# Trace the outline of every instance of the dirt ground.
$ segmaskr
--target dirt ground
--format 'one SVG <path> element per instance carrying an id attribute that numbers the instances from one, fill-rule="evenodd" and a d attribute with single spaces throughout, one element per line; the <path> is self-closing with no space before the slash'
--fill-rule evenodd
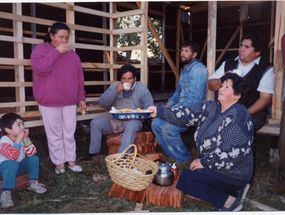
<path id="1" fill-rule="evenodd" d="M 88 127 L 77 129 L 76 135 L 77 147 L 77 157 L 78 163 L 82 166 L 84 171 L 81 173 L 74 173 L 68 169 L 64 174 L 56 175 L 54 170 L 54 166 L 49 159 L 48 154 L 47 142 L 44 134 L 32 135 L 31 138 L 38 150 L 38 155 L 40 158 L 40 183 L 45 184 L 48 190 L 47 193 L 40 195 L 25 189 L 21 190 L 14 190 L 12 193 L 15 206 L 7 209 L 0 208 L 0 213 L 98 213 L 121 212 L 134 211 L 137 203 L 117 198 L 109 198 L 108 194 L 113 183 L 110 179 L 102 183 L 96 183 L 92 178 L 95 173 L 109 176 L 105 160 L 108 153 L 108 148 L 106 145 L 104 135 L 102 147 L 102 155 L 96 157 L 91 161 L 87 162 L 82 160 L 88 153 L 89 143 L 90 139 Z M 269 186 L 279 181 L 278 170 L 278 162 L 269 162 L 269 154 L 270 146 L 276 146 L 277 137 L 261 134 L 257 136 L 256 150 L 255 171 L 254 178 L 243 206 L 242 211 L 260 211 L 261 209 L 254 204 L 255 201 L 268 207 L 281 211 L 285 210 L 284 204 L 278 195 L 271 194 L 267 191 Z M 147 206 L 145 201 L 144 201 L 142 210 L 146 210 L 150 212 L 205 212 L 214 207 L 206 202 L 194 200 L 185 197 L 182 209 L 152 206 Z M 183 135 L 183 139 L 192 155 L 193 160 L 197 153 L 193 137 L 194 129 L 189 129 Z M 177 165 L 178 169 L 178 174 L 190 167 L 190 162 Z M 157 152 L 163 152 L 162 148 L 158 145 Z"/>

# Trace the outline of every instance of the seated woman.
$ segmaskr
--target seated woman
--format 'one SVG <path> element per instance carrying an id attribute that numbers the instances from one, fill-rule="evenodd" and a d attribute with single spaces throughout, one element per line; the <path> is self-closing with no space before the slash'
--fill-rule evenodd
<path id="1" fill-rule="evenodd" d="M 253 172 L 253 154 L 251 148 L 254 131 L 251 115 L 242 103 L 246 100 L 250 86 L 240 77 L 236 74 L 229 73 L 225 75 L 225 80 L 219 90 L 218 97 L 218 101 L 208 101 L 192 107 L 168 108 L 162 106 L 160 107 L 151 106 L 148 109 L 153 111 L 150 117 L 157 117 L 177 126 L 198 126 L 194 136 L 198 152 L 197 158 L 190 164 L 190 168 L 182 173 L 177 184 L 176 188 L 193 197 L 204 200 L 212 204 L 222 211 L 239 211 L 242 207 L 237 191 L 247 187 L 251 179 Z"/>

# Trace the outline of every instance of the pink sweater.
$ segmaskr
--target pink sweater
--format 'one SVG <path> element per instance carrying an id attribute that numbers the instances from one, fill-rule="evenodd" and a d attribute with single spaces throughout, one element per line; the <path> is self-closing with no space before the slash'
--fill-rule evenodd
<path id="1" fill-rule="evenodd" d="M 39 104 L 43 106 L 52 107 L 58 107 L 77 104 L 78 101 L 85 101 L 84 81 L 84 77 L 80 59 L 78 55 L 72 50 L 66 53 L 61 54 L 57 49 L 47 42 L 37 45 L 31 55 L 31 65 L 33 72 L 33 91 L 34 97 Z"/>

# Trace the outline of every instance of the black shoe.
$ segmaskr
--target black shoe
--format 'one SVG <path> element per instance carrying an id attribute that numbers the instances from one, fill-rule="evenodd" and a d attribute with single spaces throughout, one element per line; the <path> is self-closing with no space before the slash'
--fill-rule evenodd
<path id="1" fill-rule="evenodd" d="M 93 160 L 94 157 L 98 155 L 100 155 L 95 153 L 93 154 L 89 154 L 89 156 L 82 159 L 84 161 L 89 161 Z"/>

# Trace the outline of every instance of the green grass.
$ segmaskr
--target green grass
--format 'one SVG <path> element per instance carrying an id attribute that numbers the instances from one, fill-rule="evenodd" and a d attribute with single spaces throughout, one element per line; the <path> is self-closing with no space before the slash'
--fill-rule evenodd
<path id="1" fill-rule="evenodd" d="M 112 198 L 108 197 L 109 192 L 113 184 L 110 180 L 98 186 L 92 178 L 95 173 L 99 174 L 108 175 L 105 159 L 108 153 L 108 148 L 105 143 L 105 135 L 103 140 L 102 151 L 103 155 L 97 156 L 90 162 L 85 162 L 81 160 L 88 154 L 89 142 L 90 141 L 89 132 L 85 129 L 78 129 L 76 133 L 77 147 L 77 158 L 78 162 L 83 168 L 85 172 L 79 173 L 74 173 L 68 169 L 64 174 L 56 175 L 54 171 L 54 166 L 48 157 L 48 149 L 45 135 L 33 135 L 31 138 L 37 148 L 40 159 L 40 183 L 44 183 L 48 189 L 47 193 L 40 195 L 25 189 L 21 190 L 14 190 L 12 193 L 15 206 L 7 209 L 0 208 L 0 213 L 78 213 L 121 212 L 132 211 L 135 209 L 136 203 L 125 200 L 126 199 Z M 284 205 L 278 196 L 268 193 L 267 190 L 270 185 L 278 182 L 279 178 L 277 169 L 278 165 L 269 164 L 269 147 L 278 138 L 266 135 L 258 135 L 256 147 L 257 156 L 256 160 L 254 180 L 247 197 L 248 198 L 279 210 L 285 210 Z M 143 210 L 148 210 L 151 212 L 198 212 L 207 211 L 214 207 L 207 202 L 194 200 L 185 197 L 182 209 L 166 207 L 160 207 L 152 205 L 147 206 L 145 200 Z M 193 138 L 194 129 L 190 129 L 182 135 L 183 139 L 192 155 L 192 160 L 196 157 L 197 152 Z M 250 202 L 246 200 L 243 205 L 243 211 L 258 211 L 259 209 L 253 206 Z M 184 164 L 177 164 L 178 170 L 178 174 L 188 169 L 191 161 Z M 158 146 L 157 151 L 164 153 L 161 147 Z"/>

